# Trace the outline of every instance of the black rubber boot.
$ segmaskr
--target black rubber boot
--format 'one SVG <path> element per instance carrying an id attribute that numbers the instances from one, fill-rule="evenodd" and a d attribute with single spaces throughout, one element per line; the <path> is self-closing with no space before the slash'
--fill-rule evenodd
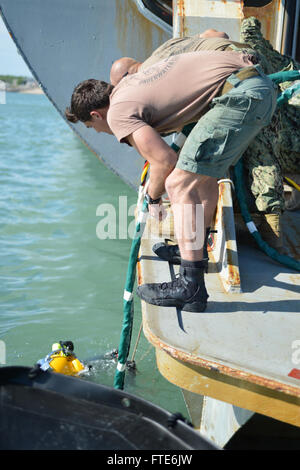
<path id="1" fill-rule="evenodd" d="M 153 245 L 152 250 L 158 257 L 175 265 L 181 265 L 181 257 L 179 247 L 178 245 L 171 245 L 161 242 Z M 203 259 L 207 261 L 205 269 L 206 273 L 208 269 L 208 252 L 207 248 L 209 236 L 211 232 L 210 228 L 206 228 L 206 234 L 203 247 Z"/>
<path id="2" fill-rule="evenodd" d="M 206 264 L 206 260 L 197 263 L 198 268 L 182 266 L 181 265 L 179 274 L 174 281 L 169 282 L 145 284 L 138 287 L 137 292 L 138 296 L 146 302 L 154 305 L 170 307 L 175 307 L 188 312 L 203 312 L 206 308 L 208 295 L 205 287 L 204 278 L 204 272 Z"/>
<path id="3" fill-rule="evenodd" d="M 154 245 L 153 245 L 152 249 L 153 251 L 158 257 L 175 265 L 180 265 L 181 263 L 181 257 L 179 247 L 178 245 L 168 245 L 167 243 L 161 242 Z"/>

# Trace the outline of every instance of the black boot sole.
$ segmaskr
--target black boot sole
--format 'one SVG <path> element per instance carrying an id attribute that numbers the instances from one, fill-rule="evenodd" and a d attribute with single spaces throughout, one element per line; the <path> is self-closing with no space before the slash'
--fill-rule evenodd
<path id="1" fill-rule="evenodd" d="M 181 309 L 182 311 L 189 312 L 200 313 L 205 311 L 207 306 L 207 302 L 196 302 L 192 303 L 188 303 L 184 305 Z"/>

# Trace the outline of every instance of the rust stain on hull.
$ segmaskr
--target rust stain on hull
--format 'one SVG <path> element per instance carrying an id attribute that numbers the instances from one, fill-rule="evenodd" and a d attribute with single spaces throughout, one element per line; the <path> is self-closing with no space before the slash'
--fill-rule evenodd
<path id="1" fill-rule="evenodd" d="M 161 349 L 167 353 L 175 359 L 191 365 L 217 372 L 221 374 L 252 383 L 277 392 L 283 393 L 289 396 L 300 398 L 300 388 L 291 385 L 280 383 L 280 382 L 259 376 L 222 364 L 199 357 L 194 356 L 190 353 L 179 350 L 161 341 L 157 336 L 153 334 L 144 316 L 144 324 L 143 326 L 145 335 L 151 344 L 153 344 L 156 348 Z"/>
<path id="2" fill-rule="evenodd" d="M 178 15 L 180 19 L 180 23 L 179 34 L 180 37 L 184 37 L 187 35 L 187 31 L 185 21 L 185 0 L 177 0 L 177 9 Z"/>
<path id="3" fill-rule="evenodd" d="M 116 0 L 116 12 L 115 27 L 118 34 L 118 44 L 124 56 L 131 56 L 140 61 L 143 61 L 151 55 L 154 49 L 168 39 L 167 34 L 156 25 L 144 17 L 139 11 L 134 1 L 130 0 L 126 2 L 122 0 Z"/>
<path id="4" fill-rule="evenodd" d="M 137 281 L 138 285 L 144 284 L 143 283 L 142 274 L 141 270 L 141 266 L 140 262 L 137 262 Z"/>
<path id="5" fill-rule="evenodd" d="M 227 258 L 228 260 L 228 268 L 230 284 L 233 286 L 240 286 L 241 282 L 239 271 L 235 265 L 234 266 L 234 261 L 232 258 L 232 251 L 230 250 L 228 250 Z"/>
<path id="6" fill-rule="evenodd" d="M 214 227 L 217 231 L 216 241 L 216 245 L 212 253 L 213 260 L 218 264 L 221 263 L 225 263 L 226 267 L 219 273 L 222 281 L 222 285 L 225 291 L 239 292 L 241 288 L 241 283 L 238 263 L 237 250 L 235 238 L 234 218 L 231 222 L 230 209 L 232 206 L 231 190 L 227 183 L 221 181 L 219 184 L 219 197 L 214 219 Z M 217 237 L 225 237 L 224 241 L 223 241 Z M 221 246 L 225 243 L 224 247 Z"/>
<path id="7" fill-rule="evenodd" d="M 276 22 L 274 20 L 280 7 L 280 0 L 274 0 L 270 3 L 262 7 L 247 7 L 243 6 L 242 9 L 244 18 L 247 18 L 253 16 L 257 18 L 261 22 L 262 26 L 262 33 L 265 39 L 272 40 L 274 37 L 276 29 Z"/>
<path id="8" fill-rule="evenodd" d="M 162 349 L 156 348 L 156 358 L 158 367 L 162 375 L 168 380 L 179 387 L 201 395 L 206 396 L 262 414 L 293 425 L 300 427 L 300 398 L 294 396 L 282 395 L 280 390 L 275 388 L 271 390 L 256 384 L 252 384 L 248 383 L 243 380 L 220 374 L 216 368 L 212 367 L 209 370 L 199 366 L 194 366 L 183 362 L 171 356 Z"/>

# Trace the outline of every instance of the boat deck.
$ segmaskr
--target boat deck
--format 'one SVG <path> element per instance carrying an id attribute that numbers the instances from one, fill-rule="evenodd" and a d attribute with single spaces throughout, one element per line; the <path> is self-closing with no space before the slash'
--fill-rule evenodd
<path id="1" fill-rule="evenodd" d="M 209 295 L 209 301 L 206 311 L 202 313 L 193 313 L 181 311 L 175 308 L 158 307 L 142 302 L 144 332 L 149 341 L 156 347 L 158 367 L 163 375 L 169 380 L 179 386 L 190 391 L 211 397 L 300 426 L 300 275 L 291 269 L 278 264 L 256 248 L 252 239 L 246 236 L 243 240 L 237 240 L 239 270 L 242 293 L 227 293 L 224 287 L 215 264 L 210 256 L 209 271 L 206 277 L 206 284 Z M 157 233 L 142 239 L 139 262 L 139 283 L 168 281 L 172 279 L 178 270 L 178 266 L 173 266 L 155 256 L 152 251 L 153 244 L 164 239 L 164 233 Z M 300 213 L 285 213 L 285 223 L 289 228 L 286 244 L 290 238 L 299 239 L 294 232 L 300 225 Z"/>

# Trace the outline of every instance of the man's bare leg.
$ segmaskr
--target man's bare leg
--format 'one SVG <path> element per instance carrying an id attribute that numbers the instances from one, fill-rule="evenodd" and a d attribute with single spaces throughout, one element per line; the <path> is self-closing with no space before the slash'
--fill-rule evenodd
<path id="1" fill-rule="evenodd" d="M 162 306 L 173 306 L 189 312 L 202 312 L 206 309 L 208 296 L 205 285 L 204 278 L 207 262 L 203 257 L 204 228 L 210 225 L 217 204 L 218 192 L 217 179 L 184 171 L 176 168 L 166 179 L 166 187 L 174 214 L 174 224 L 181 254 L 181 264 L 178 277 L 170 282 L 145 284 L 138 287 L 137 292 L 142 299 L 151 304 Z M 197 210 L 201 207 L 200 213 L 204 217 L 197 218 Z M 194 241 L 190 237 L 190 233 L 194 233 Z M 196 248 L 194 243 L 197 239 Z"/>
<path id="2" fill-rule="evenodd" d="M 166 187 L 170 200 L 174 216 L 174 223 L 175 233 L 177 238 L 182 259 L 189 261 L 200 261 L 203 257 L 203 244 L 206 228 L 210 227 L 217 203 L 218 197 L 218 186 L 217 179 L 208 176 L 196 174 L 175 168 L 166 181 Z M 189 227 L 192 227 L 192 231 L 202 243 L 200 248 L 198 243 L 194 243 L 194 248 L 191 249 L 192 243 L 196 241 L 189 238 Z M 197 205 L 202 205 L 204 216 L 202 221 L 196 217 Z M 201 214 L 201 210 L 199 210 L 197 215 Z"/>

